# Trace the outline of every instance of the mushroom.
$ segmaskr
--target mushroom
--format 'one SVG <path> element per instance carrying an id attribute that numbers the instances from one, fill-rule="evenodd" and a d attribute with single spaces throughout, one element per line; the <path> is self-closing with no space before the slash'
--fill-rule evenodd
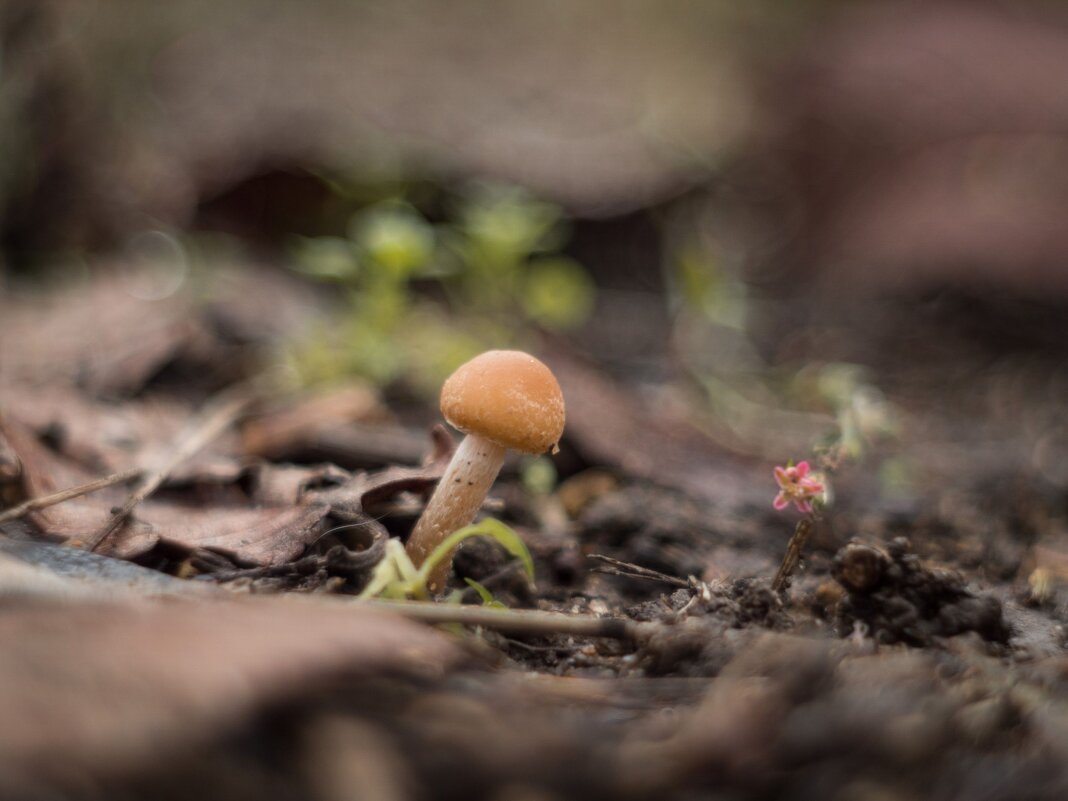
<path id="1" fill-rule="evenodd" d="M 472 522 L 502 466 L 507 448 L 534 455 L 551 449 L 555 453 L 564 428 L 565 410 L 561 389 L 551 371 L 538 359 L 520 351 L 488 351 L 460 366 L 446 381 L 442 389 L 440 403 L 442 414 L 451 426 L 467 434 L 456 451 L 408 541 L 406 550 L 414 565 L 419 567 L 434 548 L 451 533 Z M 451 567 L 451 555 L 434 568 L 428 582 L 430 592 L 441 591 Z"/>

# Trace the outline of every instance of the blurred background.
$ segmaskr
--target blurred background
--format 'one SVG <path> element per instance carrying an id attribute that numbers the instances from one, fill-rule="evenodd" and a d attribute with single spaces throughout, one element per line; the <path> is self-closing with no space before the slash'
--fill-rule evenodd
<path id="1" fill-rule="evenodd" d="M 854 428 L 889 429 L 887 393 L 902 413 L 971 412 L 1015 427 L 1026 404 L 1041 404 L 1047 415 L 1022 444 L 1017 463 L 1059 483 L 1068 476 L 1060 445 L 1068 439 L 1055 407 L 1068 379 L 1060 365 L 1068 275 L 1068 138 L 1068 12 L 1054 2 L 660 2 L 588 0 L 543 3 L 314 0 L 300 3 L 104 0 L 5 0 L 0 13 L 0 273 L 9 291 L 0 348 L 9 375 L 58 346 L 38 342 L 42 312 L 27 305 L 26 290 L 84 288 L 107 277 L 120 283 L 101 293 L 105 310 L 86 319 L 116 318 L 120 297 L 155 302 L 179 296 L 210 301 L 235 290 L 248 308 L 226 320 L 226 337 L 248 336 L 293 387 L 328 386 L 356 378 L 415 401 L 433 396 L 448 370 L 482 348 L 514 345 L 574 354 L 687 418 L 730 451 L 778 459 L 842 432 L 844 408 Z M 231 280 L 235 271 L 256 276 L 250 287 Z"/>

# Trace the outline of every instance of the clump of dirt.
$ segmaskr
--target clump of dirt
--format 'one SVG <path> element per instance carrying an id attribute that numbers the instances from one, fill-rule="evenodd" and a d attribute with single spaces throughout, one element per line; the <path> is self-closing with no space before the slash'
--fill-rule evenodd
<path id="1" fill-rule="evenodd" d="M 728 583 L 691 581 L 691 586 L 621 609 L 621 613 L 633 620 L 662 623 L 642 642 L 630 665 L 633 670 L 648 676 L 668 676 L 703 677 L 716 676 L 737 651 L 738 643 L 750 634 L 766 629 L 785 630 L 793 627 L 793 620 L 779 595 L 772 591 L 767 579 L 746 579 Z"/>
<path id="2" fill-rule="evenodd" d="M 975 631 L 987 642 L 1007 644 L 1011 632 L 1003 617 L 1001 602 L 994 597 L 977 595 L 968 590 L 962 576 L 955 571 L 927 566 L 911 551 L 907 538 L 895 538 L 885 550 L 855 541 L 840 549 L 833 560 L 832 575 L 845 591 L 836 608 L 836 625 L 841 636 L 847 636 L 859 628 L 879 643 L 903 642 L 915 646 L 930 646 L 938 639 Z"/>

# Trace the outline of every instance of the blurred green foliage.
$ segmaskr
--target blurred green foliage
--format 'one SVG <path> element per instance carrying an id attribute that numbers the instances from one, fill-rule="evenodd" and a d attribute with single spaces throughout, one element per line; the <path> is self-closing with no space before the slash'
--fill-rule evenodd
<path id="1" fill-rule="evenodd" d="M 678 225 L 671 233 L 665 251 L 666 282 L 674 323 L 674 341 L 679 360 L 699 394 L 698 405 L 708 414 L 701 419 L 707 432 L 728 445 L 775 459 L 784 454 L 804 452 L 814 447 L 822 467 L 862 458 L 877 443 L 894 439 L 898 432 L 898 413 L 875 386 L 871 375 L 860 365 L 831 361 L 770 364 L 757 346 L 751 322 L 773 313 L 740 277 L 744 271 L 731 264 L 727 248 L 692 225 Z"/>
<path id="2" fill-rule="evenodd" d="M 525 489 L 533 495 L 542 497 L 550 495 L 556 487 L 558 479 L 556 468 L 552 460 L 544 456 L 530 457 L 523 457 L 520 463 L 520 478 Z"/>
<path id="3" fill-rule="evenodd" d="M 400 194 L 361 208 L 349 221 L 347 236 L 304 238 L 295 243 L 295 269 L 316 280 L 334 283 L 347 298 L 347 313 L 340 319 L 324 325 L 290 351 L 287 362 L 300 385 L 321 385 L 359 376 L 382 386 L 402 379 L 418 392 L 435 395 L 445 377 L 462 362 L 489 348 L 521 346 L 534 329 L 565 330 L 583 323 L 593 309 L 595 286 L 583 266 L 559 252 L 568 235 L 561 210 L 517 188 L 479 184 L 447 200 L 445 220 L 434 222 Z"/>
<path id="4" fill-rule="evenodd" d="M 682 305 L 686 311 L 701 317 L 707 324 L 725 327 L 745 332 L 748 314 L 748 287 L 744 282 L 726 270 L 712 248 L 695 243 L 687 243 L 672 254 L 670 283 L 674 289 L 677 303 Z"/>

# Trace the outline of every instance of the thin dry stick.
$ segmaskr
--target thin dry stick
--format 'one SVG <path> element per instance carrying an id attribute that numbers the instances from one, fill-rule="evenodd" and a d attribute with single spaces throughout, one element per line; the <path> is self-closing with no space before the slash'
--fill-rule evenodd
<path id="1" fill-rule="evenodd" d="M 806 517 L 799 521 L 789 542 L 782 562 L 772 582 L 772 591 L 779 592 L 784 589 L 787 581 L 800 562 L 801 554 L 814 526 L 814 518 Z"/>
<path id="2" fill-rule="evenodd" d="M 492 609 L 476 606 L 460 606 L 425 602 L 363 600 L 352 603 L 389 611 L 408 618 L 432 624 L 451 623 L 476 626 L 514 634 L 550 635 L 555 634 L 634 640 L 640 637 L 648 625 L 621 618 L 606 618 L 531 610 L 512 610 Z"/>
<path id="3" fill-rule="evenodd" d="M 224 392 L 206 406 L 176 441 L 172 450 L 159 466 L 153 469 L 145 470 L 140 483 L 108 523 L 84 542 L 84 549 L 95 552 L 110 535 L 121 527 L 137 505 L 156 491 L 178 465 L 196 453 L 227 428 L 241 415 L 255 396 L 246 386 Z"/>
<path id="4" fill-rule="evenodd" d="M 612 575 L 616 575 L 630 578 L 651 580 L 666 583 L 682 588 L 689 588 L 693 586 L 691 582 L 671 575 L 635 564 L 626 562 L 601 554 L 589 554 L 588 559 L 606 562 L 606 567 L 595 567 L 592 571 Z"/>
<path id="5" fill-rule="evenodd" d="M 69 500 L 89 494 L 114 485 L 123 483 L 142 476 L 146 471 L 142 468 L 130 468 L 84 484 L 27 500 L 0 513 L 0 523 L 6 522 L 20 518 L 30 512 L 62 503 Z"/>

